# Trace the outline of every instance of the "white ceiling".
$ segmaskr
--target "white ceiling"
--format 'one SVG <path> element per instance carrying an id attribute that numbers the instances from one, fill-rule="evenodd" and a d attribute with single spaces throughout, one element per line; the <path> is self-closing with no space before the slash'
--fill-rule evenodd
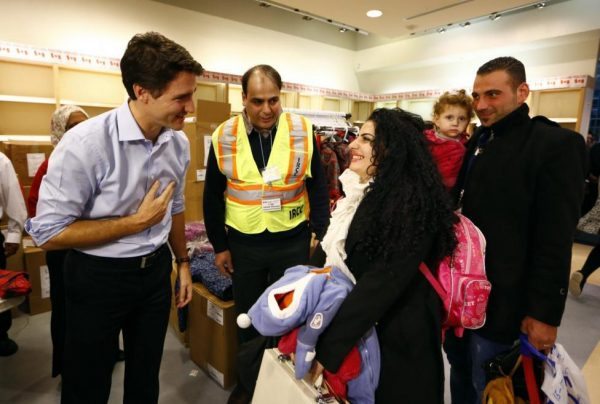
<path id="1" fill-rule="evenodd" d="M 455 24 L 506 10 L 529 6 L 532 8 L 538 3 L 531 0 L 504 0 L 498 1 L 480 0 L 369 0 L 277 0 L 278 3 L 353 27 L 388 38 L 396 38 L 408 35 L 413 32 L 417 33 L 451 24 Z M 378 18 L 370 18 L 366 16 L 366 12 L 372 9 L 380 9 L 384 14 Z"/>

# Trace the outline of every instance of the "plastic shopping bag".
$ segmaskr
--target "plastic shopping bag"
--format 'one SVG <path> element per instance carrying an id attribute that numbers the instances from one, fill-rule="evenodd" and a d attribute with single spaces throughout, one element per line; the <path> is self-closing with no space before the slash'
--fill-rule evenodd
<path id="1" fill-rule="evenodd" d="M 542 390 L 547 397 L 547 402 L 554 404 L 590 404 L 590 403 L 584 378 L 580 370 L 569 356 L 564 348 L 561 344 L 556 343 L 547 357 L 545 364 L 545 368 L 544 381 L 542 385 Z"/>

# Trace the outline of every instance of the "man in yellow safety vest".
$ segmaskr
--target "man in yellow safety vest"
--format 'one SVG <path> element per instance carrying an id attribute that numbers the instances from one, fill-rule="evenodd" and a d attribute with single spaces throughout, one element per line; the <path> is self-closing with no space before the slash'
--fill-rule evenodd
<path id="1" fill-rule="evenodd" d="M 237 313 L 245 313 L 269 285 L 281 277 L 287 267 L 308 263 L 311 233 L 315 233 L 317 240 L 323 236 L 329 221 L 328 196 L 326 183 L 310 121 L 296 114 L 282 113 L 280 94 L 282 83 L 279 73 L 270 65 L 257 65 L 243 74 L 242 83 L 244 111 L 220 125 L 212 135 L 212 145 L 208 159 L 204 196 L 204 215 L 207 233 L 216 253 L 215 263 L 221 272 L 232 277 L 234 298 Z M 245 330 L 238 329 L 240 342 L 247 342 L 259 334 L 252 327 Z"/>

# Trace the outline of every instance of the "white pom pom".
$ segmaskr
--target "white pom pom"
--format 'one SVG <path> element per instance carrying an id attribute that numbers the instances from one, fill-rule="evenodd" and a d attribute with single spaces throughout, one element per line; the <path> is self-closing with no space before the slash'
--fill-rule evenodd
<path id="1" fill-rule="evenodd" d="M 243 314 L 238 315 L 237 320 L 237 324 L 240 328 L 245 329 L 250 327 L 251 325 L 251 320 L 249 316 L 245 313 L 241 313 Z"/>

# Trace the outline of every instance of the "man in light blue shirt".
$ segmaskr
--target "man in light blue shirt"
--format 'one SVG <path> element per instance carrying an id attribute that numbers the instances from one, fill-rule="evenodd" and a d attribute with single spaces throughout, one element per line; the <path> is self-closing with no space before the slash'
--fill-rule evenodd
<path id="1" fill-rule="evenodd" d="M 123 330 L 126 361 L 124 403 L 157 403 L 159 390 L 158 376 L 167 326 L 171 299 L 170 273 L 172 268 L 168 242 L 176 258 L 181 288 L 177 300 L 178 308 L 187 305 L 191 299 L 191 279 L 184 235 L 184 191 L 185 175 L 189 162 L 189 144 L 182 131 L 185 116 L 195 111 L 193 99 L 197 78 L 204 70 L 184 48 L 158 33 L 149 32 L 132 37 L 121 60 L 121 74 L 130 99 L 120 107 L 82 123 L 68 132 L 51 155 L 48 172 L 41 185 L 36 217 L 27 221 L 26 229 L 41 248 L 48 250 L 71 248 L 65 261 L 65 279 L 67 327 L 62 389 L 62 404 L 81 403 L 107 403 L 110 392 L 115 337 Z"/>

